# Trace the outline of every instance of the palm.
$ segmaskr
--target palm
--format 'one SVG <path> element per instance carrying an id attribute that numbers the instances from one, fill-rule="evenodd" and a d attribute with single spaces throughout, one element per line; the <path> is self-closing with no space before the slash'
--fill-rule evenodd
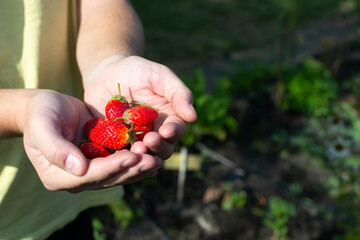
<path id="1" fill-rule="evenodd" d="M 145 60 L 137 58 L 130 59 L 127 59 L 122 62 L 115 62 L 105 67 L 109 69 L 102 70 L 101 74 L 95 74 L 95 78 L 88 83 L 85 90 L 85 101 L 94 115 L 104 115 L 105 105 L 110 98 L 118 93 L 117 83 L 120 83 L 121 87 L 121 95 L 125 97 L 130 101 L 136 101 L 145 103 L 157 108 L 161 113 L 168 114 L 172 114 L 170 103 L 165 97 L 163 86 L 157 82 L 161 70 L 154 64 Z"/>
<path id="2" fill-rule="evenodd" d="M 179 140 L 185 133 L 186 129 L 185 121 L 193 121 L 197 118 L 194 110 L 189 109 L 189 105 L 191 101 L 191 92 L 169 69 L 164 66 L 144 59 L 139 57 L 130 57 L 122 60 L 116 60 L 99 67 L 90 76 L 86 81 L 85 88 L 85 102 L 92 113 L 96 116 L 105 116 L 104 110 L 107 102 L 112 96 L 117 95 L 117 84 L 120 83 L 121 87 L 121 94 L 129 100 L 134 101 L 142 102 L 152 106 L 159 110 L 159 116 L 154 123 L 154 129 L 157 133 L 147 134 L 144 139 L 144 143 L 150 152 L 163 158 L 168 158 L 172 153 L 174 148 L 173 144 Z"/>

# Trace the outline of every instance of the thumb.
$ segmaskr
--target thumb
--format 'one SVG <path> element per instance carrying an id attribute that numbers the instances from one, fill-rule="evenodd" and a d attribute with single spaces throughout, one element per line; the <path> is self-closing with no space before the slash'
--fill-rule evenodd
<path id="1" fill-rule="evenodd" d="M 52 129 L 53 130 L 45 130 L 40 134 L 35 135 L 35 140 L 36 144 L 34 144 L 38 151 L 45 157 L 47 161 L 68 172 L 72 174 L 77 176 L 81 176 L 85 174 L 87 170 L 88 166 L 88 161 L 79 148 L 74 144 L 66 139 L 56 130 Z M 45 127 L 43 129 L 51 129 Z"/>
<path id="2" fill-rule="evenodd" d="M 196 121 L 197 117 L 196 111 L 193 106 L 193 96 L 191 90 L 186 86 L 182 80 L 178 77 L 168 68 L 164 68 L 164 70 L 160 76 L 161 83 L 164 85 L 162 94 L 164 94 L 164 96 L 172 105 L 177 115 L 187 122 L 192 122 Z"/>

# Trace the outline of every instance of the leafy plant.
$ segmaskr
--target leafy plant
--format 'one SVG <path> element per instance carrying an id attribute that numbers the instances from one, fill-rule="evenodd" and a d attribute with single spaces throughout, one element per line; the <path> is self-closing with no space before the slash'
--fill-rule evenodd
<path id="1" fill-rule="evenodd" d="M 127 227 L 136 221 L 138 216 L 142 216 L 144 214 L 141 212 L 134 212 L 123 199 L 118 201 L 113 203 L 109 205 L 109 207 L 114 216 L 115 220 L 123 227 L 125 228 Z"/>
<path id="2" fill-rule="evenodd" d="M 93 235 L 95 240 L 105 240 L 106 238 L 106 233 L 103 232 L 104 227 L 103 224 L 99 218 L 95 217 L 92 219 Z"/>
<path id="3" fill-rule="evenodd" d="M 322 64 L 318 61 L 312 58 L 309 58 L 304 62 L 302 66 L 289 74 L 285 82 L 285 95 L 281 106 L 284 111 L 293 111 L 313 116 L 323 116 L 330 113 L 332 102 L 337 98 L 337 84 L 331 75 L 330 71 Z"/>
<path id="4" fill-rule="evenodd" d="M 225 211 L 230 211 L 236 208 L 240 209 L 244 207 L 247 203 L 247 193 L 244 191 L 235 191 L 233 188 L 233 184 L 230 182 L 229 182 L 225 184 L 224 192 L 224 196 L 222 199 L 221 204 L 221 208 Z"/>
<path id="5" fill-rule="evenodd" d="M 256 213 L 261 216 L 263 224 L 273 230 L 273 239 L 279 240 L 283 240 L 287 239 L 288 229 L 287 224 L 289 219 L 296 216 L 296 209 L 294 205 L 286 200 L 278 196 L 274 196 L 269 199 L 268 204 L 266 208 Z"/>
<path id="6" fill-rule="evenodd" d="M 231 192 L 225 195 L 221 203 L 221 205 L 222 209 L 226 211 L 230 211 L 235 208 L 242 208 L 246 205 L 247 201 L 247 196 L 246 192 L 242 191 L 240 192 Z"/>
<path id="7" fill-rule="evenodd" d="M 224 77 L 217 80 L 215 89 L 211 94 L 206 92 L 206 87 L 205 89 L 206 81 L 203 72 L 200 70 L 195 70 L 193 78 L 182 77 L 184 81 L 192 91 L 194 96 L 194 107 L 198 114 L 198 120 L 194 123 L 190 124 L 186 136 L 182 139 L 182 143 L 186 145 L 193 145 L 196 139 L 207 136 L 213 137 L 223 142 L 227 137 L 229 132 L 236 132 L 238 126 L 236 120 L 229 113 L 233 97 L 229 92 L 231 88 L 231 83 L 229 79 Z"/>

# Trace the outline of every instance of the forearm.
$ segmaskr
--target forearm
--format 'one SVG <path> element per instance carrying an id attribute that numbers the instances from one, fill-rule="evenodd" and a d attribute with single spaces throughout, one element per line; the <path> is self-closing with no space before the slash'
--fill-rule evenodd
<path id="1" fill-rule="evenodd" d="M 77 50 L 77 59 L 80 70 L 84 80 L 89 72 L 103 60 L 113 55 L 122 55 L 126 56 L 135 55 L 140 55 L 143 53 L 144 43 L 143 29 L 140 20 L 128 1 L 124 0 L 81 0 L 79 3 L 79 16 L 80 26 L 78 35 Z"/>
<path id="2" fill-rule="evenodd" d="M 23 132 L 23 128 L 26 117 L 26 112 L 27 106 L 30 100 L 35 94 L 37 90 L 21 89 L 0 89 L 0 139 L 15 137 L 21 136 Z"/>

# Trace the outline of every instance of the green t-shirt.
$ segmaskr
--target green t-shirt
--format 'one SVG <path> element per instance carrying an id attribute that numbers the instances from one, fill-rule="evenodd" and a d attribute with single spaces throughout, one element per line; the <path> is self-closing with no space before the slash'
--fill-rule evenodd
<path id="1" fill-rule="evenodd" d="M 59 1 L 47 0 L 1 0 L 0 8 L 0 88 L 40 88 L 51 89 L 71 95 L 81 96 L 81 84 L 75 60 L 75 43 L 76 27 L 75 0 L 63 0 Z M 78 194 L 71 194 L 65 191 L 59 192 L 52 192 L 45 189 L 25 153 L 23 145 L 22 138 L 0 140 L 0 239 L 41 239 L 45 238 L 71 221 L 83 210 L 92 206 L 106 204 L 119 199 L 123 193 L 123 189 L 119 187 L 104 190 L 83 192 Z"/>

